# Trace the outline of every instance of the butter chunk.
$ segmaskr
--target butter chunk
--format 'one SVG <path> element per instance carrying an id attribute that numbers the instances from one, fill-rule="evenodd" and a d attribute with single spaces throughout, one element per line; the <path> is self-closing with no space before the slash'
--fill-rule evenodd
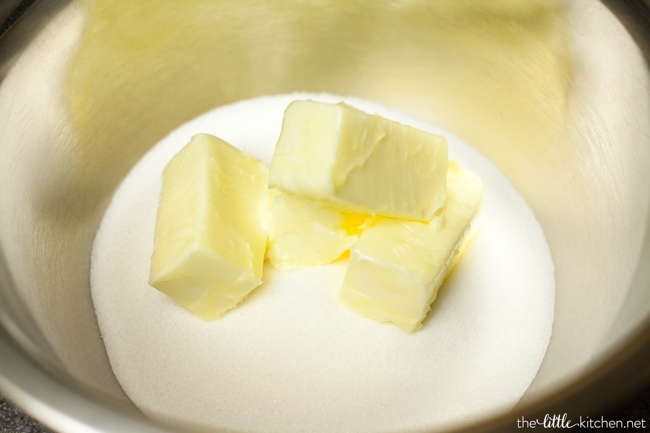
<path id="1" fill-rule="evenodd" d="M 299 196 L 284 193 L 278 190 L 272 189 L 272 200 L 270 208 L 269 236 L 267 258 L 274 267 L 285 270 L 297 269 L 302 267 L 327 264 L 334 261 L 346 253 L 357 241 L 361 230 L 371 222 L 373 218 L 369 215 L 343 210 Z"/>
<path id="2" fill-rule="evenodd" d="M 154 245 L 150 273 L 150 285 L 166 294 L 204 320 L 211 320 L 221 316 L 234 307 L 261 282 L 267 235 L 263 225 L 261 207 L 267 193 L 268 171 L 265 165 L 216 137 L 201 133 L 195 136 L 165 167 L 155 231 Z"/>
<path id="3" fill-rule="evenodd" d="M 483 193 L 483 184 L 477 176 L 452 162 L 449 166 L 446 202 L 439 215 L 427 223 L 389 219 L 382 219 L 373 226 L 364 230 L 359 240 L 350 253 L 350 259 L 340 294 L 341 302 L 354 311 L 381 322 L 391 322 L 407 332 L 412 332 L 420 328 L 443 282 L 470 241 L 470 228 L 480 209 Z"/>
<path id="4" fill-rule="evenodd" d="M 425 221 L 429 221 L 444 202 L 448 160 L 446 139 L 442 136 L 428 133 L 378 116 L 365 113 L 343 103 L 333 104 L 310 101 L 294 101 L 286 108 L 280 136 L 270 165 L 269 185 L 284 191 L 305 196 L 315 200 L 326 201 L 353 208 L 360 212 Z"/>

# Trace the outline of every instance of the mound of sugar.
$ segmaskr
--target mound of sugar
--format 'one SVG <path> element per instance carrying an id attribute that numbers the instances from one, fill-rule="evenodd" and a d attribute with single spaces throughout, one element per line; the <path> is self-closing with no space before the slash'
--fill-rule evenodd
<path id="1" fill-rule="evenodd" d="M 389 431 L 442 426 L 475 420 L 492 412 L 511 408 L 526 390 L 538 370 L 550 338 L 554 304 L 553 264 L 541 228 L 519 193 L 491 163 L 470 146 L 446 132 L 369 101 L 325 95 L 293 94 L 253 99 L 218 108 L 178 128 L 158 144 L 133 169 L 118 189 L 103 219 L 93 247 L 91 274 L 92 295 L 101 332 L 115 375 L 129 397 L 146 415 L 166 421 L 182 422 L 205 427 L 262 432 L 330 431 Z M 214 134 L 269 164 L 280 129 L 283 111 L 291 100 L 309 98 L 332 102 L 343 100 L 354 106 L 426 130 L 446 134 L 451 156 L 479 175 L 485 183 L 484 207 L 475 239 L 437 299 L 421 331 L 408 335 L 390 324 L 380 324 L 349 312 L 338 303 L 337 294 L 345 268 L 345 262 L 287 273 L 265 267 L 265 282 L 243 303 L 220 320 L 205 323 L 147 284 L 163 166 L 197 132 Z"/>

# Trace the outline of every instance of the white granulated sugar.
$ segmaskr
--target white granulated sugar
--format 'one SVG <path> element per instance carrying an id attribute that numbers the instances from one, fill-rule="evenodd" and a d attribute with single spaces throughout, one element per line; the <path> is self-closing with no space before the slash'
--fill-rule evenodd
<path id="1" fill-rule="evenodd" d="M 381 324 L 352 313 L 338 303 L 337 296 L 345 268 L 345 262 L 286 273 L 265 267 L 265 283 L 238 307 L 214 322 L 202 321 L 147 284 L 163 166 L 197 133 L 211 133 L 269 164 L 280 129 L 284 110 L 291 100 L 308 98 L 332 102 L 343 100 L 356 107 L 433 132 L 442 131 L 380 105 L 361 100 L 328 95 L 294 94 L 252 99 L 216 109 L 178 128 L 148 153 L 133 169 L 116 193 L 106 213 L 94 244 L 91 273 L 92 293 L 98 321 L 115 375 L 134 404 L 150 417 L 202 426 L 258 432 L 341 431 L 402 431 L 471 421 L 495 411 L 511 408 L 525 392 L 540 366 L 550 337 L 554 307 L 554 271 L 543 233 L 528 206 L 508 180 L 473 148 L 446 132 L 451 156 L 482 177 L 485 184 L 484 208 L 474 241 L 435 302 L 422 330 L 410 335 L 389 324 Z"/>

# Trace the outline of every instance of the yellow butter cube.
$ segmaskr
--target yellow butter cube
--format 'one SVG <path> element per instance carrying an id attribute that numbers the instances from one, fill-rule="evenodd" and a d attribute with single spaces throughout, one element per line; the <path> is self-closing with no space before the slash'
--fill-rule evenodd
<path id="1" fill-rule="evenodd" d="M 280 136 L 270 165 L 269 185 L 289 193 L 298 194 L 316 200 L 327 201 L 365 213 L 429 221 L 444 202 L 447 165 L 447 142 L 442 136 L 425 132 L 375 115 L 370 115 L 343 103 L 333 104 L 310 101 L 294 101 L 286 108 Z"/>
<path id="2" fill-rule="evenodd" d="M 164 169 L 163 182 L 155 230 L 154 250 L 150 270 L 150 285 L 161 291 L 203 319 L 210 320 L 221 316 L 236 305 L 261 282 L 267 235 L 263 225 L 261 207 L 267 193 L 268 170 L 264 164 L 215 137 L 201 133 L 193 137 L 190 143 L 177 154 Z"/>
<path id="3" fill-rule="evenodd" d="M 439 215 L 427 223 L 384 218 L 365 230 L 350 253 L 350 259 L 340 294 L 342 303 L 356 312 L 382 322 L 391 322 L 407 332 L 412 332 L 420 328 L 444 280 L 469 242 L 472 223 L 479 212 L 483 194 L 483 184 L 477 176 L 454 163 L 450 163 L 447 182 L 447 199 Z"/>
<path id="4" fill-rule="evenodd" d="M 284 193 L 278 190 L 272 190 L 272 203 L 270 209 L 270 219 L 267 258 L 271 264 L 277 268 L 286 270 L 295 269 L 307 266 L 322 265 L 331 263 L 346 253 L 356 242 L 362 229 L 372 222 L 371 216 L 350 211 L 345 211 L 321 202 L 316 202 L 303 197 Z"/>

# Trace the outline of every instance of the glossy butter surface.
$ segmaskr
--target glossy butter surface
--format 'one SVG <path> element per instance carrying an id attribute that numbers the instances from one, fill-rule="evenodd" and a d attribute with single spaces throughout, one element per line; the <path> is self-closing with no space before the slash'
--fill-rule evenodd
<path id="1" fill-rule="evenodd" d="M 444 203 L 447 166 L 447 142 L 442 136 L 425 132 L 403 124 L 363 112 L 343 103 L 333 104 L 310 101 L 293 101 L 285 112 L 281 132 L 270 168 L 269 183 L 271 187 L 315 199 L 339 204 L 372 214 L 428 221 Z"/>
<path id="2" fill-rule="evenodd" d="M 150 284 L 203 319 L 210 320 L 221 316 L 236 305 L 252 290 L 261 283 L 262 272 L 267 236 L 263 225 L 260 207 L 265 197 L 268 170 L 261 162 L 215 137 L 205 134 L 194 135 L 189 144 L 175 156 L 165 168 L 155 231 L 154 250 L 151 263 Z"/>
<path id="3" fill-rule="evenodd" d="M 447 199 L 441 213 L 428 223 L 384 218 L 363 232 L 350 254 L 350 259 L 340 294 L 342 303 L 356 312 L 381 322 L 391 322 L 407 332 L 412 332 L 420 328 L 441 285 L 468 243 L 471 226 L 480 209 L 483 193 L 483 184 L 477 176 L 452 162 L 449 166 L 447 186 Z"/>
<path id="4" fill-rule="evenodd" d="M 369 215 L 351 211 L 347 211 L 299 196 L 288 194 L 272 189 L 272 203 L 270 207 L 270 219 L 267 258 L 272 265 L 280 269 L 295 269 L 307 266 L 322 265 L 333 262 L 343 255 L 356 243 L 363 228 L 370 224 L 374 218 Z"/>

